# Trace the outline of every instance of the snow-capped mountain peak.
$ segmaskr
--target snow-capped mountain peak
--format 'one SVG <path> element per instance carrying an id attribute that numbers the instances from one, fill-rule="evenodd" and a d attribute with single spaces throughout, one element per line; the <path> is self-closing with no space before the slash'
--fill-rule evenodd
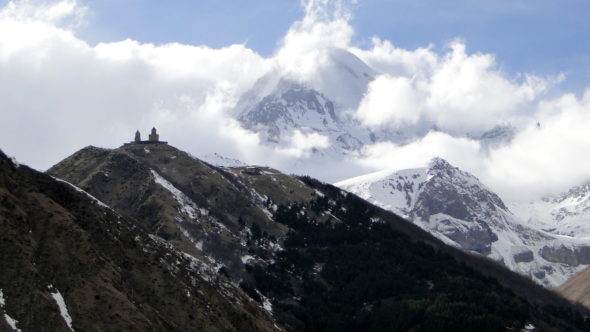
<path id="1" fill-rule="evenodd" d="M 498 196 L 486 188 L 476 177 L 453 166 L 442 158 L 433 158 L 426 167 L 396 171 L 381 171 L 346 180 L 335 184 L 345 189 L 356 193 L 368 200 L 408 217 L 425 217 L 435 210 L 445 208 L 439 206 L 435 208 L 426 203 L 433 199 L 442 200 L 442 195 L 448 198 L 451 193 L 455 196 L 460 195 L 464 202 L 468 197 L 470 209 L 482 204 L 477 203 L 485 203 L 503 210 L 507 210 L 506 206 Z M 448 208 L 449 212 L 455 217 L 464 218 L 469 214 L 464 206 L 457 205 L 453 208 Z M 459 200 L 447 199 L 454 204 L 458 204 Z M 477 202 L 467 196 L 471 195 L 478 198 Z M 483 210 L 480 205 L 477 210 Z"/>
<path id="2" fill-rule="evenodd" d="M 304 77 L 282 69 L 279 65 L 258 79 L 249 90 L 242 94 L 232 113 L 245 129 L 258 133 L 263 143 L 281 149 L 290 149 L 299 136 L 321 135 L 323 143 L 311 149 L 315 157 L 326 157 L 337 162 L 352 152 L 358 152 L 365 146 L 380 142 L 392 142 L 398 144 L 406 144 L 431 132 L 439 130 L 434 122 L 425 119 L 413 124 L 400 127 L 369 127 L 362 124 L 356 113 L 363 99 L 367 97 L 370 85 L 380 74 L 348 50 L 334 48 L 328 51 L 326 62 L 309 77 Z M 480 142 L 483 152 L 511 141 L 516 131 L 510 124 L 501 124 L 488 131 L 480 132 L 445 132 L 454 136 L 468 137 Z"/>
<path id="3" fill-rule="evenodd" d="M 281 80 L 273 93 L 265 97 L 261 101 L 249 108 L 244 109 L 238 117 L 239 121 L 248 129 L 254 129 L 265 134 L 267 141 L 279 143 L 282 137 L 294 129 L 318 131 L 341 131 L 341 125 L 335 113 L 333 102 L 317 91 L 292 81 Z"/>
<path id="4" fill-rule="evenodd" d="M 327 62 L 310 77 L 304 78 L 283 72 L 279 67 L 261 77 L 254 83 L 253 87 L 242 95 L 235 108 L 234 115 L 244 128 L 257 132 L 264 143 L 284 148 L 289 148 L 296 133 L 306 135 L 319 134 L 327 139 L 328 144 L 313 151 L 316 155 L 328 155 L 337 159 L 350 152 L 358 150 L 364 145 L 375 141 L 376 137 L 382 138 L 390 136 L 384 133 L 373 134 L 368 128 L 364 128 L 354 116 L 352 110 L 356 109 L 365 95 L 369 84 L 379 74 L 351 52 L 341 49 L 333 49 L 328 53 Z"/>
<path id="5" fill-rule="evenodd" d="M 396 171 L 382 171 L 354 178 L 337 183 L 336 185 L 386 209 L 396 212 L 447 243 L 464 249 L 486 255 L 514 270 L 527 275 L 539 282 L 548 286 L 558 286 L 587 264 L 584 252 L 590 242 L 550 234 L 543 230 L 527 225 L 511 212 L 499 196 L 482 184 L 475 176 L 452 165 L 440 158 L 434 158 L 426 167 Z"/>

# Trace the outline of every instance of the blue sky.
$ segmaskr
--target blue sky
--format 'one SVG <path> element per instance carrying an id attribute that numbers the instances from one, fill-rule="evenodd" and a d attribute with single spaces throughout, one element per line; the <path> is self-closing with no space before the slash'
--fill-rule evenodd
<path id="1" fill-rule="evenodd" d="M 278 42 L 285 34 L 291 24 L 302 17 L 303 12 L 299 2 L 291 0 L 259 0 L 237 1 L 201 0 L 197 1 L 183 0 L 166 1 L 150 0 L 102 0 L 90 3 L 91 15 L 87 26 L 79 34 L 91 43 L 116 41 L 129 38 L 142 42 L 159 43 L 175 42 L 194 45 L 206 45 L 210 47 L 218 48 L 237 43 L 247 43 L 248 47 L 264 55 L 270 55 L 275 49 Z"/>
<path id="2" fill-rule="evenodd" d="M 369 38 L 375 35 L 388 40 L 398 47 L 413 49 L 431 44 L 440 49 L 450 40 L 461 37 L 466 43 L 469 51 L 494 54 L 501 68 L 510 73 L 525 72 L 543 76 L 565 72 L 569 78 L 557 89 L 580 93 L 590 80 L 590 21 L 586 18 L 590 10 L 590 2 L 581 0 L 561 1 L 554 0 L 444 1 L 422 0 L 361 0 L 354 4 L 349 4 L 353 17 L 350 24 L 355 28 L 354 42 L 360 46 L 368 44 Z M 217 48 L 244 42 L 250 48 L 265 56 L 272 54 L 292 23 L 304 15 L 299 1 L 290 0 L 201 0 L 197 1 L 181 0 L 168 1 L 150 0 L 100 0 L 88 2 L 90 13 L 85 27 L 78 32 L 79 36 L 91 43 L 116 41 L 129 38 L 142 42 L 159 44 L 173 42 Z"/>

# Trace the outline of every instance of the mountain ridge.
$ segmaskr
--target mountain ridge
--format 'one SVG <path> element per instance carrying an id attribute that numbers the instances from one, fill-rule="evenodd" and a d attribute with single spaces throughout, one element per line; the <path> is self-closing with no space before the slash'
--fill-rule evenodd
<path id="1" fill-rule="evenodd" d="M 526 275 L 540 283 L 550 287 L 557 286 L 587 266 L 590 262 L 586 260 L 584 252 L 589 248 L 590 242 L 577 239 L 561 237 L 528 226 L 512 213 L 502 199 L 479 181 L 476 177 L 453 166 L 441 158 L 434 158 L 427 167 L 398 171 L 382 171 L 336 183 L 337 186 L 350 191 L 382 207 L 399 213 L 447 243 L 468 251 L 474 251 L 503 263 L 510 268 Z"/>

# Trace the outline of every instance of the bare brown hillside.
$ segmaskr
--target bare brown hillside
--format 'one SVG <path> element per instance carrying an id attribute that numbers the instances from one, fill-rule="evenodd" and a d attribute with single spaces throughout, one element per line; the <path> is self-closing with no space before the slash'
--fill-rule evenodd
<path id="1" fill-rule="evenodd" d="M 580 303 L 590 308 L 590 269 L 585 269 L 573 277 L 561 286 L 557 288 L 557 291 L 565 297 L 572 301 Z"/>

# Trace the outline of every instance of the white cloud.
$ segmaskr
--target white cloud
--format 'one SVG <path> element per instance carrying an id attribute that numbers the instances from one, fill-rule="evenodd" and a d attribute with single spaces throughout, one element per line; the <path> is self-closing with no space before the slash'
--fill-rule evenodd
<path id="1" fill-rule="evenodd" d="M 588 125 L 590 121 L 590 90 L 586 90 L 582 98 L 578 99 L 574 95 L 568 94 L 556 99 L 542 102 L 538 111 L 528 127 L 519 133 L 510 145 L 494 150 L 491 154 L 482 177 L 489 183 L 493 184 L 502 194 L 512 199 L 520 199 L 539 196 L 563 191 L 590 179 L 590 135 L 588 135 Z M 540 127 L 536 126 L 538 120 Z"/>
<path id="2" fill-rule="evenodd" d="M 399 145 L 389 142 L 382 142 L 367 146 L 362 149 L 357 160 L 361 165 L 375 169 L 385 169 L 398 170 L 410 168 L 424 167 L 433 157 L 440 157 L 445 159 L 457 166 L 468 169 L 472 169 L 478 165 L 472 163 L 478 156 L 482 157 L 479 143 L 470 139 L 453 137 L 445 133 L 434 131 L 430 131 L 427 135 L 408 144 L 404 145 Z M 465 158 L 467 156 L 472 158 Z"/>
<path id="3" fill-rule="evenodd" d="M 233 45 L 219 49 L 212 49 L 207 47 L 184 45 L 176 43 L 160 45 L 144 44 L 131 40 L 125 40 L 120 42 L 110 43 L 100 43 L 93 49 L 99 59 L 123 62 L 128 61 L 138 61 L 151 66 L 159 78 L 169 81 L 200 80 L 211 82 L 222 80 L 230 81 L 243 90 L 252 84 L 252 78 L 264 73 L 269 67 L 266 60 L 256 53 L 242 45 Z"/>
<path id="4" fill-rule="evenodd" d="M 304 3 L 305 15 L 303 19 L 294 23 L 285 36 L 275 58 L 281 70 L 297 79 L 304 81 L 310 80 L 319 68 L 326 65 L 330 60 L 330 52 L 336 48 L 347 48 L 353 35 L 353 30 L 349 23 L 350 13 L 346 10 L 341 1 L 323 0 L 310 0 Z"/>
<path id="5" fill-rule="evenodd" d="M 42 1 L 28 0 L 22 0 L 18 1 L 9 1 L 6 5 L 0 12 L 0 20 L 4 21 L 8 20 L 31 23 L 43 23 L 54 26 L 64 26 L 70 28 L 75 28 L 83 24 L 83 20 L 88 10 L 86 6 L 79 5 L 76 0 L 69 0 L 55 1 L 47 3 Z"/>
<path id="6" fill-rule="evenodd" d="M 547 88 L 547 82 L 539 78 L 530 77 L 521 82 L 515 82 L 505 77 L 505 75 L 496 69 L 493 56 L 486 54 L 467 55 L 465 51 L 465 44 L 458 42 L 453 42 L 450 46 L 452 51 L 447 53 L 432 77 L 429 86 L 427 106 L 431 110 L 430 114 L 441 128 L 446 128 L 456 131 L 466 128 L 477 131 L 486 130 L 497 124 L 499 119 L 507 119 L 511 113 L 533 101 Z"/>
<path id="7" fill-rule="evenodd" d="M 329 142 L 328 138 L 324 136 L 317 133 L 303 133 L 299 130 L 295 130 L 287 140 L 291 142 L 290 146 L 281 150 L 287 155 L 299 158 L 304 157 L 309 157 L 313 149 L 321 149 L 329 147 Z"/>
<path id="8" fill-rule="evenodd" d="M 356 113 L 363 123 L 368 126 L 378 127 L 379 125 L 398 127 L 408 124 L 414 124 L 421 118 L 422 107 L 420 99 L 424 97 L 418 94 L 420 93 L 414 86 L 414 81 L 408 78 L 399 76 L 395 77 L 387 75 L 380 75 L 370 83 L 367 92 Z"/>
<path id="9" fill-rule="evenodd" d="M 381 73 L 385 73 L 394 76 L 413 77 L 417 77 L 421 79 L 427 79 L 432 73 L 439 62 L 438 55 L 431 50 L 432 46 L 425 48 L 419 48 L 415 50 L 408 50 L 395 47 L 390 41 L 382 40 L 377 37 L 372 37 L 372 48 L 367 50 L 351 47 L 350 51 L 356 55 L 377 71 Z"/>
<path id="10" fill-rule="evenodd" d="M 480 133 L 510 119 L 525 110 L 532 110 L 541 95 L 550 87 L 561 80 L 561 76 L 545 79 L 526 74 L 520 79 L 512 79 L 498 69 L 493 56 L 489 54 L 467 54 L 464 42 L 454 41 L 449 44 L 447 53 L 440 56 L 434 53 L 428 48 L 422 48 L 412 51 L 397 49 L 389 42 L 374 38 L 372 50 L 352 49 L 357 55 L 389 76 L 389 96 L 385 93 L 384 78 L 373 83 L 381 88 L 370 86 L 356 114 L 365 124 L 372 127 L 387 126 L 397 128 L 408 123 L 415 123 L 420 120 L 455 134 L 475 134 Z M 410 118 L 408 108 L 415 109 Z"/>
<path id="11" fill-rule="evenodd" d="M 467 138 L 458 138 L 444 133 L 432 131 L 422 138 L 405 145 L 398 145 L 391 143 L 379 143 L 365 147 L 356 161 L 366 167 L 374 169 L 398 169 L 422 167 L 433 157 L 442 157 L 455 165 L 476 175 L 486 184 L 508 201 L 528 201 L 547 195 L 556 194 L 590 180 L 590 135 L 588 135 L 588 125 L 590 121 L 590 88 L 579 98 L 569 93 L 555 99 L 542 101 L 528 121 L 528 125 L 519 131 L 511 143 L 491 150 L 489 154 L 483 153 L 478 142 Z"/>

